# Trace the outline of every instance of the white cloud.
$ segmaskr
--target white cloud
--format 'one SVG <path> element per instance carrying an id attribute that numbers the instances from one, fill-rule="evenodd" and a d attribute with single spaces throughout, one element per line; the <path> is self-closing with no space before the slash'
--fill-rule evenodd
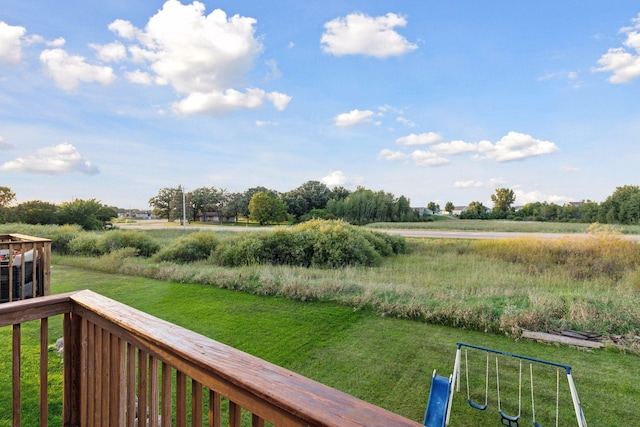
<path id="1" fill-rule="evenodd" d="M 435 152 L 441 154 L 448 155 L 452 155 L 464 153 L 469 152 L 475 152 L 479 151 L 481 145 L 484 145 L 481 143 L 470 143 L 458 140 L 454 140 L 449 142 L 436 144 L 431 146 L 430 149 Z"/>
<path id="2" fill-rule="evenodd" d="M 23 157 L 19 157 L 0 166 L 0 170 L 15 172 L 32 172 L 50 175 L 56 175 L 76 172 L 89 175 L 98 173 L 97 167 L 93 166 L 90 161 L 82 157 L 75 147 L 68 143 L 63 143 L 55 146 L 45 147 L 36 151 L 35 154 Z"/>
<path id="3" fill-rule="evenodd" d="M 158 12 L 149 19 L 144 29 L 138 29 L 129 22 L 119 19 L 109 25 L 110 30 L 129 42 L 127 47 L 133 61 L 149 68 L 138 72 L 145 72 L 153 78 L 148 79 L 141 74 L 131 75 L 140 81 L 171 85 L 176 91 L 187 96 L 174 105 L 174 110 L 185 114 L 200 113 L 218 114 L 242 108 L 255 108 L 263 105 L 265 100 L 269 101 L 279 110 L 285 109 L 292 97 L 276 92 L 267 93 L 263 90 L 250 88 L 240 91 L 237 86 L 244 83 L 246 76 L 263 50 L 261 40 L 254 36 L 256 19 L 237 15 L 229 17 L 224 11 L 217 9 L 205 16 L 205 5 L 197 1 L 185 6 L 176 0 L 168 0 Z M 280 77 L 275 61 L 266 61 L 270 69 L 269 78 Z"/>
<path id="4" fill-rule="evenodd" d="M 96 54 L 99 59 L 105 62 L 119 62 L 125 60 L 127 55 L 125 46 L 118 42 L 114 42 L 104 45 L 94 44 L 90 44 L 90 47 L 96 50 Z"/>
<path id="5" fill-rule="evenodd" d="M 153 78 L 149 73 L 139 70 L 134 71 L 125 73 L 126 78 L 131 82 L 137 84 L 146 85 L 150 85 L 154 82 Z"/>
<path id="6" fill-rule="evenodd" d="M 403 117 L 398 117 L 397 116 L 396 121 L 408 127 L 415 127 L 416 125 L 415 123 L 410 120 Z"/>
<path id="7" fill-rule="evenodd" d="M 257 119 L 255 123 L 257 127 L 271 126 L 275 126 L 279 123 L 276 122 L 259 120 L 258 120 Z"/>
<path id="8" fill-rule="evenodd" d="M 527 134 L 511 131 L 494 145 L 487 141 L 481 141 L 478 145 L 478 151 L 484 153 L 484 157 L 499 162 L 505 162 L 517 160 L 521 160 L 527 158 L 552 153 L 559 150 L 555 143 L 548 141 L 538 140 Z"/>
<path id="9" fill-rule="evenodd" d="M 277 61 L 272 59 L 270 60 L 265 61 L 265 65 L 269 68 L 266 78 L 267 81 L 273 80 L 282 77 L 282 74 L 278 67 Z"/>
<path id="10" fill-rule="evenodd" d="M 545 194 L 541 192 L 536 190 L 527 192 L 520 189 L 514 189 L 514 193 L 516 197 L 517 205 L 525 205 L 529 203 L 542 202 L 561 204 L 568 202 L 571 199 L 565 196 Z"/>
<path id="11" fill-rule="evenodd" d="M 343 18 L 337 18 L 324 24 L 325 31 L 322 35 L 321 42 L 323 51 L 337 56 L 358 54 L 383 58 L 393 56 L 402 55 L 417 48 L 417 45 L 411 43 L 393 29 L 397 27 L 404 27 L 408 23 L 404 17 L 391 13 L 377 17 L 373 17 L 360 13 L 352 13 Z"/>
<path id="12" fill-rule="evenodd" d="M 485 181 L 468 180 L 464 181 L 458 181 L 454 182 L 453 187 L 456 188 L 494 188 L 499 185 L 503 185 L 507 182 L 500 178 L 492 178 L 491 180 Z"/>
<path id="13" fill-rule="evenodd" d="M 337 115 L 334 119 L 335 125 L 339 127 L 349 127 L 365 123 L 370 122 L 375 113 L 370 110 L 362 110 L 354 109 L 348 113 L 344 113 Z"/>
<path id="14" fill-rule="evenodd" d="M 434 166 L 441 166 L 450 162 L 445 158 L 440 157 L 435 153 L 430 151 L 422 150 L 416 150 L 409 155 L 414 161 L 417 166 L 425 167 Z"/>
<path id="15" fill-rule="evenodd" d="M 21 60 L 22 54 L 22 38 L 26 32 L 26 28 L 19 26 L 11 26 L 0 20 L 0 60 L 12 64 L 16 64 Z"/>
<path id="16" fill-rule="evenodd" d="M 84 57 L 75 55 L 71 55 L 61 49 L 57 48 L 44 50 L 40 56 L 40 60 L 45 67 L 46 71 L 54 80 L 59 87 L 66 90 L 72 90 L 76 88 L 80 82 L 97 82 L 104 85 L 112 83 L 116 78 L 112 68 L 104 66 L 93 65 L 86 63 Z"/>
<path id="17" fill-rule="evenodd" d="M 345 176 L 344 172 L 337 170 L 339 171 L 333 171 L 324 177 L 319 180 L 329 187 L 344 186 L 349 182 L 348 178 Z"/>
<path id="18" fill-rule="evenodd" d="M 224 91 L 200 92 L 192 92 L 184 99 L 174 104 L 174 110 L 179 113 L 186 114 L 202 113 L 223 114 L 242 108 L 254 109 L 262 106 L 265 99 L 271 101 L 278 110 L 284 109 L 290 100 L 290 96 L 274 92 L 267 94 L 263 89 L 250 88 L 244 93 L 233 89 L 229 89 Z"/>
<path id="19" fill-rule="evenodd" d="M 14 145 L 4 142 L 4 140 L 2 136 L 0 136 L 0 151 L 9 150 L 14 148 Z"/>
<path id="20" fill-rule="evenodd" d="M 432 132 L 428 132 L 420 134 L 411 134 L 407 136 L 396 139 L 396 143 L 401 145 L 408 146 L 427 145 L 434 144 L 440 141 L 442 137 L 438 133 Z"/>
<path id="21" fill-rule="evenodd" d="M 397 151 L 393 151 L 388 149 L 382 149 L 378 155 L 378 159 L 382 159 L 390 161 L 404 160 L 408 157 L 405 153 Z"/>
<path id="22" fill-rule="evenodd" d="M 620 28 L 620 32 L 626 34 L 626 39 L 623 43 L 625 47 L 611 48 L 604 54 L 598 60 L 599 67 L 593 68 L 592 72 L 609 72 L 613 73 L 608 80 L 612 83 L 627 83 L 635 79 L 640 77 L 640 13 L 636 18 L 632 19 L 633 26 Z"/>

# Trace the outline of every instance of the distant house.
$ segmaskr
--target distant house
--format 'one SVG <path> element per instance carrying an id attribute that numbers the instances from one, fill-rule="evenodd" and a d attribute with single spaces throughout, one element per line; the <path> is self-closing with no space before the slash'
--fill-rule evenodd
<path id="1" fill-rule="evenodd" d="M 198 214 L 196 218 L 197 222 L 231 222 L 235 221 L 235 216 L 227 216 L 223 215 L 221 211 L 212 211 L 210 212 L 206 212 L 203 214 Z"/>
<path id="2" fill-rule="evenodd" d="M 410 208 L 412 209 L 420 216 L 434 215 L 434 212 L 424 207 L 414 207 Z"/>
<path id="3" fill-rule="evenodd" d="M 467 206 L 455 206 L 451 213 L 453 215 L 459 216 L 460 215 L 467 210 Z"/>

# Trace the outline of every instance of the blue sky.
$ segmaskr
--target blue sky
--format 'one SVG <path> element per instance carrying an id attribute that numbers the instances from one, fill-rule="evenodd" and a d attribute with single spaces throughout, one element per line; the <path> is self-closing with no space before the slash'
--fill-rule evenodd
<path id="1" fill-rule="evenodd" d="M 514 189 L 517 204 L 539 201 L 562 203 L 587 199 L 601 202 L 620 185 L 638 185 L 640 118 L 640 6 L 637 1 L 523 2 L 489 1 L 206 1 L 202 2 L 105 0 L 98 1 L 3 0 L 0 12 L 0 185 L 11 187 L 20 203 L 35 199 L 58 203 L 78 198 L 95 198 L 111 206 L 145 209 L 160 188 L 184 185 L 187 190 L 212 186 L 240 192 L 259 185 L 285 192 L 311 179 L 355 189 L 358 185 L 409 197 L 414 207 L 432 202 L 465 205 L 476 199 L 491 207 L 490 196 L 499 186 Z"/>

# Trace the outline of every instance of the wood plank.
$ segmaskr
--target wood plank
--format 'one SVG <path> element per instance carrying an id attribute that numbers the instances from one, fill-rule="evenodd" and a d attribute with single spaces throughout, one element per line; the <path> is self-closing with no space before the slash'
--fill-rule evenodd
<path id="1" fill-rule="evenodd" d="M 94 391 L 95 395 L 94 408 L 94 425 L 98 426 L 103 425 L 102 410 L 102 400 L 101 393 L 103 388 L 102 383 L 104 375 L 103 371 L 102 352 L 102 339 L 103 331 L 101 327 L 94 325 L 95 332 L 94 343 L 95 352 L 94 350 Z M 106 420 L 104 420 L 104 421 L 106 425 Z"/>
<path id="2" fill-rule="evenodd" d="M 127 389 L 126 393 L 127 395 L 126 424 L 127 427 L 134 427 L 136 415 L 136 348 L 131 344 L 127 344 Z"/>
<path id="3" fill-rule="evenodd" d="M 12 423 L 13 427 L 21 427 L 21 324 L 13 325 L 12 332 Z"/>
<path id="4" fill-rule="evenodd" d="M 191 412 L 192 420 L 192 427 L 202 427 L 203 403 L 203 392 L 202 385 L 196 381 L 192 379 L 192 408 Z"/>
<path id="5" fill-rule="evenodd" d="M 144 351 L 140 350 L 138 352 L 138 400 L 137 413 L 138 423 L 140 426 L 140 419 L 145 420 L 148 409 L 148 355 Z"/>
<path id="6" fill-rule="evenodd" d="M 172 418 L 172 370 L 171 366 L 165 363 L 162 363 L 162 407 L 161 414 L 162 420 L 171 420 Z M 163 422 L 167 424 L 167 421 Z"/>
<path id="7" fill-rule="evenodd" d="M 221 395 L 213 390 L 209 390 L 209 427 L 221 427 Z"/>
<path id="8" fill-rule="evenodd" d="M 557 335 L 546 333 L 523 330 L 521 335 L 523 339 L 524 338 L 531 339 L 548 342 L 552 342 L 583 347 L 594 348 L 601 348 L 605 345 L 600 342 L 596 342 L 588 340 L 583 339 L 579 339 L 561 335 Z"/>
<path id="9" fill-rule="evenodd" d="M 95 421 L 95 402 L 97 394 L 95 391 L 96 365 L 96 359 L 95 355 L 96 351 L 95 346 L 95 325 L 92 323 L 87 321 L 87 379 L 86 410 L 86 423 L 80 425 L 97 425 Z"/>
<path id="10" fill-rule="evenodd" d="M 176 423 L 177 427 L 187 427 L 187 404 L 186 399 L 187 395 L 186 388 L 186 377 L 183 372 L 177 371 L 176 376 Z"/>
<path id="11" fill-rule="evenodd" d="M 241 427 L 242 417 L 241 418 L 242 407 L 235 403 L 236 402 L 229 401 L 229 427 Z"/>
<path id="12" fill-rule="evenodd" d="M 40 388 L 39 395 L 40 399 L 39 404 L 39 422 L 41 427 L 48 427 L 48 344 L 48 318 L 43 318 L 40 322 Z"/>
<path id="13" fill-rule="evenodd" d="M 89 291 L 82 291 L 70 296 L 76 305 L 74 310 L 122 337 L 174 367 L 179 373 L 189 376 L 205 386 L 216 391 L 252 413 L 273 424 L 284 426 L 315 425 L 342 427 L 355 426 L 419 426 L 420 424 L 334 389 L 210 339 Z"/>
<path id="14" fill-rule="evenodd" d="M 152 356 L 149 359 L 150 394 L 149 405 L 149 412 L 147 416 L 147 425 L 150 427 L 158 427 L 159 405 L 158 360 Z"/>

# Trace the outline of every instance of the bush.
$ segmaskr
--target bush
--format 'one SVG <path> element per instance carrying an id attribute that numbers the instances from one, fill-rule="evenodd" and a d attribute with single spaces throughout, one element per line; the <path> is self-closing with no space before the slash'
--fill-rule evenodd
<path id="1" fill-rule="evenodd" d="M 93 233 L 83 232 L 70 241 L 68 247 L 68 252 L 73 255 L 77 255 L 96 256 L 102 253 L 98 246 L 99 236 Z"/>
<path id="2" fill-rule="evenodd" d="M 211 231 L 200 231 L 180 238 L 174 241 L 166 247 L 161 250 L 155 255 L 155 259 L 159 261 L 171 261 L 181 263 L 187 263 L 207 259 L 219 244 L 219 240 Z"/>
<path id="3" fill-rule="evenodd" d="M 113 230 L 102 235 L 98 241 L 98 248 L 100 252 L 106 254 L 118 249 L 127 248 L 135 248 L 140 256 L 149 257 L 159 251 L 160 245 L 146 234 L 135 230 Z"/>
<path id="4" fill-rule="evenodd" d="M 77 225 L 64 225 L 62 226 L 57 226 L 53 228 L 50 234 L 44 236 L 52 241 L 51 248 L 52 246 L 52 251 L 55 251 L 61 254 L 69 254 L 69 244 L 74 239 L 82 232 L 82 228 Z M 43 237 L 42 235 L 37 237 Z"/>

